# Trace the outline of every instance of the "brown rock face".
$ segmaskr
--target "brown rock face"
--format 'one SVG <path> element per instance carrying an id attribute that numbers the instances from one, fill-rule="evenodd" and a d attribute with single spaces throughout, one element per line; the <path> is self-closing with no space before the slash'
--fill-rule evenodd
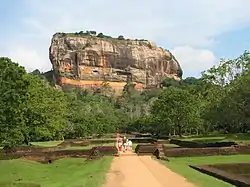
<path id="1" fill-rule="evenodd" d="M 128 82 L 133 82 L 136 86 L 137 89 L 144 89 L 144 88 L 158 85 L 164 78 L 169 77 L 180 79 L 182 75 L 182 71 L 178 62 L 170 52 L 158 47 L 153 43 L 148 41 L 128 40 L 121 40 L 113 38 L 102 38 L 90 35 L 86 36 L 82 36 L 71 34 L 55 34 L 52 39 L 49 54 L 50 52 L 50 58 L 55 74 L 56 80 L 60 86 L 74 86 L 88 88 L 98 87 L 105 81 L 119 94 L 123 89 L 124 85 Z"/>

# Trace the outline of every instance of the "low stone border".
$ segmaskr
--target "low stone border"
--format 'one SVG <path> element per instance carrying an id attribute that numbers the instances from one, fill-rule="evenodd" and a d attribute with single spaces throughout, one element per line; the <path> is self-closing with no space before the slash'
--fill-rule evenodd
<path id="1" fill-rule="evenodd" d="M 42 151 L 38 148 L 37 150 L 33 148 L 25 152 L 24 150 L 20 151 L 10 151 L 2 150 L 0 153 L 0 160 L 5 160 L 21 158 L 27 159 L 40 162 L 43 163 L 50 163 L 58 159 L 71 157 L 76 158 L 86 158 L 90 159 L 99 158 L 106 155 L 115 156 L 118 152 L 117 148 L 114 146 L 98 146 L 96 147 L 91 148 L 93 149 L 81 150 L 57 150 L 47 149 L 47 151 Z"/>
<path id="2" fill-rule="evenodd" d="M 230 147 L 219 147 L 201 148 L 164 148 L 164 152 L 165 156 L 170 157 L 184 157 L 201 156 L 206 156 L 223 155 L 227 155 L 246 154 L 250 154 L 250 146 L 232 146 Z"/>
<path id="3" fill-rule="evenodd" d="M 157 145 L 153 144 L 138 144 L 135 149 L 135 153 L 139 154 L 137 155 L 153 154 L 157 149 Z"/>
<path id="4" fill-rule="evenodd" d="M 217 147 L 229 147 L 235 145 L 237 145 L 237 143 L 233 142 L 218 142 L 202 143 L 193 141 L 189 141 L 174 139 L 170 139 L 170 144 L 174 144 L 178 145 L 182 147 L 189 148 L 200 148 Z"/>

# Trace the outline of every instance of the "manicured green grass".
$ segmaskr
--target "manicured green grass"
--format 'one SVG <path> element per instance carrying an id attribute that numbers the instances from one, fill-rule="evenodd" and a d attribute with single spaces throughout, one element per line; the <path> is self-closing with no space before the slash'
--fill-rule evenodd
<path id="1" fill-rule="evenodd" d="M 135 150 L 135 149 L 138 144 L 133 143 L 132 145 L 132 149 Z"/>
<path id="2" fill-rule="evenodd" d="M 31 144 L 36 146 L 47 147 L 51 147 L 56 146 L 63 142 L 64 141 L 47 141 L 45 142 L 32 142 Z"/>
<path id="3" fill-rule="evenodd" d="M 231 155 L 229 156 L 216 156 L 196 157 L 185 157 L 173 158 L 169 158 L 170 162 L 164 162 L 165 165 L 173 171 L 183 176 L 189 181 L 195 184 L 199 187 L 231 187 L 234 185 L 230 185 L 230 184 L 210 176 L 197 171 L 189 167 L 188 165 L 193 164 L 206 164 L 227 163 L 236 163 L 236 162 L 240 163 L 249 162 L 250 158 L 250 155 Z"/>
<path id="4" fill-rule="evenodd" d="M 64 149 L 71 150 L 87 150 L 92 148 L 93 147 L 95 146 L 71 146 Z"/>
<path id="5" fill-rule="evenodd" d="M 103 144 L 98 144 L 86 146 L 74 146 L 68 147 L 65 149 L 72 150 L 83 150 L 90 149 L 97 146 L 113 146 L 116 144 L 112 143 L 105 143 Z"/>
<path id="6" fill-rule="evenodd" d="M 164 144 L 165 147 L 172 148 L 180 147 L 180 146 L 173 144 Z"/>
<path id="7" fill-rule="evenodd" d="M 85 161 L 85 159 L 75 158 L 60 159 L 55 161 L 51 164 L 43 164 L 36 162 L 19 159 L 13 160 L 4 161 L 0 161 L 0 187 L 9 187 L 14 186 L 13 184 L 14 182 L 39 184 L 43 187 L 83 187 L 87 186 L 92 187 L 100 187 L 104 183 L 105 179 L 105 175 L 109 168 L 113 157 L 104 157 L 100 159 L 93 161 Z"/>

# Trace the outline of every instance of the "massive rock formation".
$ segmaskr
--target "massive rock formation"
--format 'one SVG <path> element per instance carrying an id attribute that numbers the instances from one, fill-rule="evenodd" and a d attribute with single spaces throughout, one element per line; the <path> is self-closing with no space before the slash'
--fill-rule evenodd
<path id="1" fill-rule="evenodd" d="M 164 78 L 169 77 L 180 79 L 182 75 L 182 71 L 178 62 L 172 54 L 168 51 L 156 46 L 154 43 L 144 40 L 126 40 L 122 37 L 116 38 L 109 38 L 90 35 L 57 33 L 52 38 L 50 49 L 50 59 L 53 66 L 54 73 L 58 84 L 63 87 L 72 86 L 87 88 L 99 87 L 105 80 L 116 92 L 118 94 L 122 91 L 127 82 L 132 82 L 137 85 L 134 88 L 141 89 L 158 85 Z"/>

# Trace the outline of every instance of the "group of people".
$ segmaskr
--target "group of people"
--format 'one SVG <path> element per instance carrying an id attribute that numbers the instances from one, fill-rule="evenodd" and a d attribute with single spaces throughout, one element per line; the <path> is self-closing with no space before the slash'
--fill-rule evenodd
<path id="1" fill-rule="evenodd" d="M 121 137 L 119 134 L 116 139 L 116 145 L 119 151 L 121 152 L 124 151 L 122 152 L 131 151 L 132 149 L 132 141 L 128 139 L 124 136 L 125 137 Z"/>

